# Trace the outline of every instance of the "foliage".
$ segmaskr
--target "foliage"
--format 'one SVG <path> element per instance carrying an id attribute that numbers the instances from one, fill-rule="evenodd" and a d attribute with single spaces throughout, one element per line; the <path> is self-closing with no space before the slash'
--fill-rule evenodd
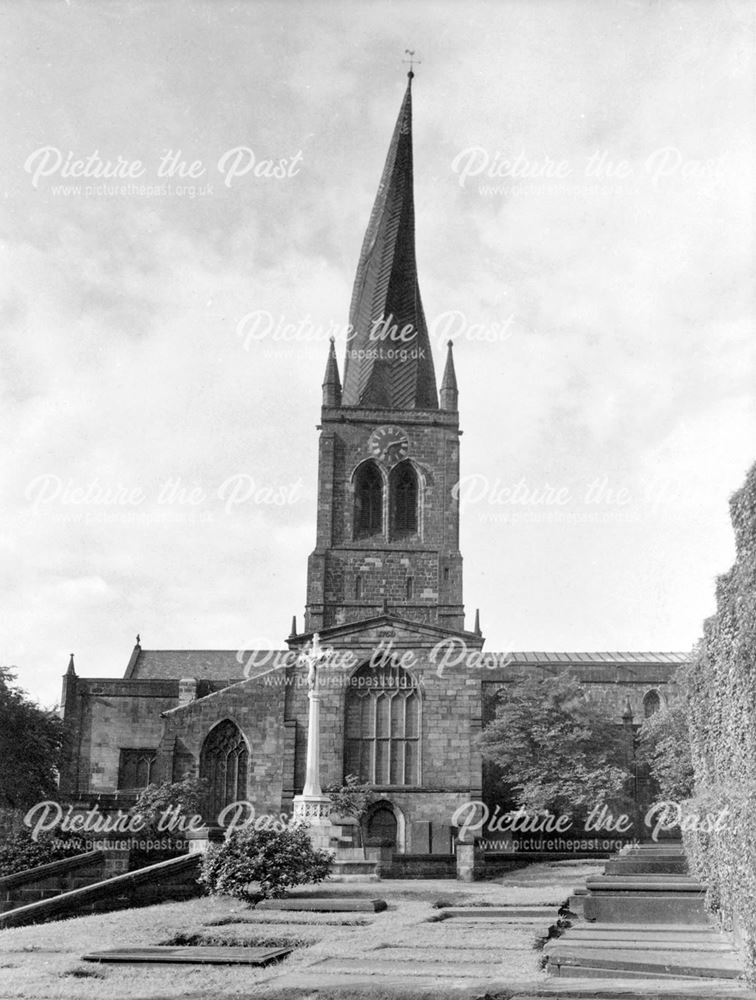
<path id="1" fill-rule="evenodd" d="M 193 777 L 188 777 L 176 782 L 148 785 L 139 795 L 135 803 L 129 811 L 129 815 L 141 818 L 143 825 L 139 832 L 145 836 L 159 836 L 164 837 L 172 831 L 159 828 L 161 818 L 170 815 L 179 817 L 179 822 L 173 831 L 180 840 L 182 830 L 181 821 L 187 823 L 193 816 L 201 814 L 203 801 L 207 788 L 207 780 Z"/>
<path id="2" fill-rule="evenodd" d="M 358 776 L 354 774 L 350 774 L 345 777 L 343 785 L 334 784 L 324 790 L 331 800 L 333 813 L 337 815 L 354 818 L 358 824 L 357 828 L 361 839 L 361 823 L 374 796 L 370 783 L 361 783 Z"/>
<path id="3" fill-rule="evenodd" d="M 691 749 L 689 709 L 687 695 L 687 666 L 679 669 L 668 688 L 668 704 L 645 720 L 641 726 L 638 753 L 638 763 L 648 765 L 652 777 L 658 786 L 661 799 L 679 802 L 690 798 L 694 790 L 694 776 Z"/>
<path id="4" fill-rule="evenodd" d="M 328 852 L 314 849 L 304 826 L 295 826 L 281 830 L 238 827 L 232 830 L 221 845 L 210 847 L 204 857 L 199 880 L 211 894 L 224 894 L 250 901 L 260 897 L 279 897 L 285 895 L 286 890 L 297 885 L 322 882 L 329 873 L 332 859 Z"/>
<path id="5" fill-rule="evenodd" d="M 62 721 L 54 711 L 41 708 L 15 683 L 16 675 L 10 667 L 0 667 L 0 759 L 3 763 L 0 772 L 0 808 L 27 809 L 40 800 L 57 798 L 57 775 L 63 751 L 64 727 Z"/>
<path id="6" fill-rule="evenodd" d="M 736 561 L 732 568 L 717 580 L 717 612 L 705 622 L 703 639 L 691 665 L 687 682 L 687 696 L 691 736 L 691 749 L 695 778 L 695 797 L 688 810 L 702 816 L 723 817 L 723 822 L 711 830 L 702 823 L 684 832 L 684 843 L 694 872 L 708 883 L 711 905 L 720 912 L 726 926 L 737 921 L 744 945 L 751 980 L 756 982 L 756 912 L 752 903 L 756 897 L 756 842 L 753 819 L 756 809 L 756 464 L 749 471 L 744 486 L 731 498 L 730 507 L 736 542 Z"/>
<path id="7" fill-rule="evenodd" d="M 89 849 L 89 845 L 78 836 L 61 832 L 42 834 L 37 841 L 33 840 L 29 830 L 23 830 L 5 840 L 0 847 L 0 878 L 82 853 Z"/>
<path id="8" fill-rule="evenodd" d="M 567 672 L 557 675 L 526 675 L 514 678 L 500 694 L 495 717 L 480 735 L 479 744 L 484 758 L 500 766 L 512 785 L 518 804 L 530 811 L 550 810 L 571 816 L 585 808 L 612 803 L 621 795 L 629 777 L 627 736 L 623 726 L 608 719 L 602 709 L 584 693 L 577 678 Z"/>

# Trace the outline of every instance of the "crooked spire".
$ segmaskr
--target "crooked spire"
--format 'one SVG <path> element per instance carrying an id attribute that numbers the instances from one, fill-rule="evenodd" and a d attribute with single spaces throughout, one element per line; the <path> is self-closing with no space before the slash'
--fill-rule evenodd
<path id="1" fill-rule="evenodd" d="M 447 344 L 447 357 L 440 390 L 440 408 L 449 411 L 456 411 L 458 408 L 458 389 L 453 356 L 453 343 L 450 339 Z"/>
<path id="2" fill-rule="evenodd" d="M 342 390 L 335 350 L 335 342 L 333 337 L 331 337 L 328 355 L 322 388 L 322 406 L 335 407 L 341 406 L 342 398 Z"/>
<path id="3" fill-rule="evenodd" d="M 411 82 L 414 74 L 410 71 L 407 87 L 391 141 L 386 161 L 360 254 L 350 308 L 351 335 L 347 346 L 342 405 L 400 409 L 439 409 L 432 355 L 418 284 L 415 249 L 413 180 Z"/>

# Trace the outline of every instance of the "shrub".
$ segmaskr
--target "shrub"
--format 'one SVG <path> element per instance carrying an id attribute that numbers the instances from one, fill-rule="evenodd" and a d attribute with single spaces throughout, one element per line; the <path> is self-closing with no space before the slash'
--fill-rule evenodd
<path id="1" fill-rule="evenodd" d="M 688 829 L 683 835 L 692 870 L 708 883 L 710 905 L 719 911 L 724 925 L 739 924 L 750 981 L 756 981 L 756 838 L 753 833 L 756 809 L 756 582 L 756 464 L 749 471 L 744 487 L 733 496 L 730 503 L 737 553 L 734 566 L 717 580 L 717 612 L 705 622 L 703 639 L 691 665 L 687 685 L 687 694 L 696 795 L 689 809 L 703 816 L 724 815 L 725 821 L 717 829 Z"/>
<path id="2" fill-rule="evenodd" d="M 90 845 L 79 837 L 71 834 L 61 833 L 42 835 L 37 841 L 33 840 L 28 830 L 22 830 L 7 839 L 0 847 L 0 878 L 82 853 L 90 849 Z"/>
<path id="3" fill-rule="evenodd" d="M 303 884 L 319 883 L 327 877 L 331 866 L 331 854 L 313 848 L 305 827 L 297 826 L 282 830 L 260 829 L 242 827 L 232 830 L 221 845 L 209 848 L 203 860 L 199 881 L 211 894 L 225 894 L 251 902 L 260 897 L 282 897 L 290 887 Z"/>
<path id="4" fill-rule="evenodd" d="M 361 783 L 358 776 L 354 774 L 348 774 L 342 785 L 332 785 L 326 788 L 325 792 L 331 799 L 333 813 L 341 816 L 354 818 L 357 822 L 357 830 L 361 844 L 362 840 L 362 828 L 361 823 L 373 798 L 372 786 L 368 783 Z"/>
<path id="5" fill-rule="evenodd" d="M 188 821 L 192 816 L 201 814 L 203 801 L 207 785 L 206 780 L 193 777 L 186 777 L 182 781 L 148 785 L 139 795 L 135 803 L 129 811 L 129 815 L 138 817 L 144 822 L 140 832 L 146 836 L 169 836 L 172 831 L 160 830 L 160 821 L 166 815 L 175 811 L 180 820 Z M 173 828 L 174 837 L 181 838 L 182 829 L 180 823 Z"/>

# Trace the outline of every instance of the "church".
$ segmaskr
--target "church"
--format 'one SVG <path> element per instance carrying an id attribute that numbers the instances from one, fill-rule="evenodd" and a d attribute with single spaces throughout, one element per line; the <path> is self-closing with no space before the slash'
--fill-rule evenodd
<path id="1" fill-rule="evenodd" d="M 209 780 L 208 819 L 232 801 L 248 800 L 259 813 L 288 813 L 304 786 L 308 717 L 307 671 L 300 654 L 317 633 L 333 659 L 321 687 L 321 778 L 324 786 L 339 784 L 351 773 L 374 786 L 374 800 L 364 821 L 364 836 L 406 855 L 451 854 L 453 847 L 452 815 L 459 806 L 494 794 L 474 738 L 494 713 L 497 693 L 521 672 L 574 672 L 616 722 L 635 726 L 664 703 L 666 685 L 685 654 L 640 652 L 486 652 L 477 613 L 470 628 L 463 600 L 463 564 L 459 544 L 460 510 L 454 487 L 460 481 L 459 393 L 450 341 L 439 384 L 417 279 L 413 190 L 411 71 L 357 265 L 349 315 L 350 331 L 342 373 L 331 341 L 322 386 L 315 546 L 309 557 L 303 630 L 294 622 L 279 650 L 153 650 L 134 645 L 122 679 L 77 676 L 72 657 L 63 684 L 63 712 L 70 736 L 59 788 L 66 801 L 122 805 L 149 784 L 198 775 Z"/>

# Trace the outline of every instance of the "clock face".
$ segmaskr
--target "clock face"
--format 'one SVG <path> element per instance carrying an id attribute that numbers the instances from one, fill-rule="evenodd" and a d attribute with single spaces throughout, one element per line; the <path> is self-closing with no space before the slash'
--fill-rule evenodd
<path id="1" fill-rule="evenodd" d="M 376 458 L 389 464 L 393 465 L 402 460 L 407 456 L 409 448 L 409 441 L 407 435 L 401 428 L 394 426 L 384 426 L 377 429 L 371 434 L 368 445 L 371 454 Z"/>

